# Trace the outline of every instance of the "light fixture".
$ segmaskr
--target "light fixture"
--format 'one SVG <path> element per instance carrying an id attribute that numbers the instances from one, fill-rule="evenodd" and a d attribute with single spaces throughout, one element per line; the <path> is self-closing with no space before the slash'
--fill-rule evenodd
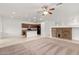
<path id="1" fill-rule="evenodd" d="M 48 15 L 48 11 L 44 11 L 42 15 L 44 15 L 44 16 Z"/>
<path id="2" fill-rule="evenodd" d="M 40 11 L 38 12 L 40 13 L 44 16 L 48 15 L 48 14 L 52 15 L 54 10 L 56 9 L 54 8 L 58 6 L 62 5 L 62 3 L 59 3 L 55 4 L 55 7 L 51 6 L 53 7 L 50 6 L 53 4 L 49 5 L 51 4 L 47 5 L 44 5 L 42 6 Z"/>
<path id="3" fill-rule="evenodd" d="M 33 17 L 33 19 L 36 19 L 36 17 Z"/>
<path id="4" fill-rule="evenodd" d="M 11 13 L 14 15 L 17 13 L 14 11 Z"/>

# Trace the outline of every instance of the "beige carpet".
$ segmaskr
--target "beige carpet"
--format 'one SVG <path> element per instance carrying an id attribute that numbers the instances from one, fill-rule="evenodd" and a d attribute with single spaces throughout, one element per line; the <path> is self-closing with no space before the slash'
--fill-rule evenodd
<path id="1" fill-rule="evenodd" d="M 71 54 L 75 55 L 79 54 L 79 44 L 74 43 L 70 41 L 63 40 L 59 40 L 54 38 L 49 38 L 43 37 L 45 38 L 39 37 L 41 38 L 38 38 L 34 40 L 28 41 L 26 40 L 20 43 L 6 46 L 0 48 L 0 54 L 3 55 L 73 55 Z"/>

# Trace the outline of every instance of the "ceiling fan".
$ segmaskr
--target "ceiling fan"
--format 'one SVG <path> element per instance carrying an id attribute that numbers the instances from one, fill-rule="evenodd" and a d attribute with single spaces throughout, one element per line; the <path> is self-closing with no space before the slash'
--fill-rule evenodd
<path id="1" fill-rule="evenodd" d="M 44 5 L 40 8 L 43 10 L 40 11 L 43 16 L 45 16 L 49 14 L 53 14 L 53 10 L 54 12 L 55 8 L 56 7 L 61 5 L 62 5 L 62 3 L 58 3 L 55 5 L 55 7 L 54 7 L 50 7 L 50 5 Z"/>

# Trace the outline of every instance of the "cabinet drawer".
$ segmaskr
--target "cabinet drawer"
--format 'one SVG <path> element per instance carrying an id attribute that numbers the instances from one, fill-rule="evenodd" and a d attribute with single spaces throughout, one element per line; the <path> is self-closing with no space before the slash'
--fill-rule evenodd
<path id="1" fill-rule="evenodd" d="M 72 30 L 72 28 L 63 28 L 62 31 L 65 32 L 71 32 Z"/>

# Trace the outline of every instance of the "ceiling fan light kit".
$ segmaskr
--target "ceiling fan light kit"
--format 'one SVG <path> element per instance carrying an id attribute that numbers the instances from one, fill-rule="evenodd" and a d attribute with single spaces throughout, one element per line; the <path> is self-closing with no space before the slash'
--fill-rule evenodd
<path id="1" fill-rule="evenodd" d="M 42 11 L 41 13 L 44 17 L 45 16 L 49 14 L 51 14 L 52 16 L 54 9 L 55 11 L 55 7 L 51 7 L 48 5 L 44 5 L 41 7 Z M 55 6 L 57 7 L 58 6 L 62 4 L 63 3 L 57 3 Z"/>
<path id="2" fill-rule="evenodd" d="M 48 13 L 48 11 L 44 11 L 42 15 L 46 16 Z"/>

